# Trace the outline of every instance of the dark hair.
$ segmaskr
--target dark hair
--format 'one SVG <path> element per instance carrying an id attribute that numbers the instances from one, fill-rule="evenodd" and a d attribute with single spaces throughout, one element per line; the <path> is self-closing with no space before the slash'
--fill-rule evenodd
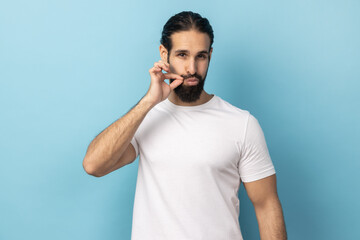
<path id="1" fill-rule="evenodd" d="M 160 42 L 168 51 L 169 55 L 172 48 L 171 35 L 174 33 L 182 31 L 186 31 L 194 29 L 200 32 L 208 34 L 210 41 L 210 46 L 209 51 L 213 43 L 214 36 L 212 27 L 207 19 L 202 17 L 200 14 L 189 11 L 183 11 L 171 17 L 166 23 L 163 28 L 162 34 Z"/>

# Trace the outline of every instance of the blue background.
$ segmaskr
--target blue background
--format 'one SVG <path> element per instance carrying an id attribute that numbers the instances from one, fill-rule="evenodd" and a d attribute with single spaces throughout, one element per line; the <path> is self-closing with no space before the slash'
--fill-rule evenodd
<path id="1" fill-rule="evenodd" d="M 360 239 L 359 226 L 360 204 L 359 200 L 360 164 L 360 94 L 360 2 L 347 0 L 317 1 L 204 1 L 76 1 L 72 0 L 52 1 L 0 1 L 0 165 L 0 239 L 130 239 L 133 204 L 138 164 L 138 160 L 102 178 L 97 178 L 87 175 L 82 168 L 82 161 L 88 145 L 97 134 L 128 111 L 147 91 L 150 81 L 148 70 L 160 59 L 158 50 L 161 31 L 167 19 L 176 13 L 185 10 L 198 12 L 210 20 L 215 32 L 214 51 L 205 86 L 206 92 L 216 94 L 236 106 L 250 111 L 259 121 L 263 129 L 277 173 L 279 195 L 283 207 L 289 239 Z M 241 229 L 245 239 L 259 239 L 257 222 L 252 205 L 241 185 Z"/>

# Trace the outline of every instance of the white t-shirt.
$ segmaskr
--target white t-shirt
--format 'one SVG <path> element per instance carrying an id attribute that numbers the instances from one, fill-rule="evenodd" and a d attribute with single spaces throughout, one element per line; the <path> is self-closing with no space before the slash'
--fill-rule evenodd
<path id="1" fill-rule="evenodd" d="M 275 170 L 271 160 L 262 130 L 257 120 L 248 111 L 237 108 L 215 95 L 209 101 L 201 105 L 193 106 L 183 106 L 175 105 L 167 99 L 161 102 L 148 112 L 131 142 L 135 149 L 137 155 L 140 154 L 134 205 L 131 240 L 242 240 L 239 222 L 239 205 L 238 190 L 241 182 L 251 182 L 275 174 Z"/>

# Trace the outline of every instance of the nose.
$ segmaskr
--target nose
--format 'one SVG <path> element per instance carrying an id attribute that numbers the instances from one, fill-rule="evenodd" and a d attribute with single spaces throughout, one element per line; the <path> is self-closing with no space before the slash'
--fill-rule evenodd
<path id="1" fill-rule="evenodd" d="M 194 59 L 190 59 L 188 62 L 186 71 L 187 71 L 188 74 L 192 75 L 196 73 L 196 61 Z"/>

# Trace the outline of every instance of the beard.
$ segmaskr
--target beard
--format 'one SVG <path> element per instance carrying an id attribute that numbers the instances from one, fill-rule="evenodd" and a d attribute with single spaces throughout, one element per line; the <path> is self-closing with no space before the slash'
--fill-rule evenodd
<path id="1" fill-rule="evenodd" d="M 204 79 L 199 75 L 196 73 L 192 75 L 181 75 L 184 79 L 184 81 L 189 78 L 193 78 L 194 77 L 198 79 L 199 80 L 197 85 L 191 86 L 186 86 L 185 87 L 184 82 L 174 89 L 175 94 L 178 96 L 181 101 L 186 102 L 188 103 L 197 101 L 199 99 L 204 87 L 205 77 Z M 175 80 L 174 79 L 170 79 L 170 83 L 171 83 Z"/>
<path id="2" fill-rule="evenodd" d="M 184 86 L 184 82 L 174 89 L 175 94 L 178 96 L 181 101 L 189 103 L 197 101 L 200 97 L 201 93 L 202 93 L 206 76 L 203 78 L 199 75 L 196 73 L 192 75 L 181 75 L 184 79 L 184 81 L 189 78 L 193 78 L 194 77 L 198 79 L 198 84 L 193 86 Z M 170 79 L 170 83 L 171 83 L 175 80 L 174 79 Z"/>

